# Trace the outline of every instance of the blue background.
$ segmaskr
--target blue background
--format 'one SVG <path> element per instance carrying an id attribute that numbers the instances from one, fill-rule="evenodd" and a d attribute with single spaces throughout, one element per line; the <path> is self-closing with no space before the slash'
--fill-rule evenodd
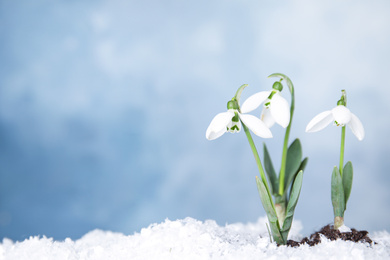
<path id="1" fill-rule="evenodd" d="M 388 218 L 390 214 L 389 137 L 390 91 L 388 77 L 390 69 L 390 5 L 388 1 L 316 1 L 304 0 L 282 1 L 181 1 L 177 0 L 157 1 L 16 1 L 0 0 L 0 237 L 22 240 L 32 235 L 44 235 L 58 239 L 69 237 L 76 239 L 95 228 L 131 234 L 152 223 L 189 216 L 200 220 L 213 219 L 222 225 L 226 223 L 256 221 L 258 217 L 265 216 L 255 184 L 256 165 L 244 134 L 226 134 L 213 142 L 205 139 L 205 131 L 212 118 L 218 113 L 226 110 L 226 103 L 242 83 L 249 83 L 242 100 L 257 92 L 270 89 L 274 80 L 266 78 L 271 73 L 280 72 L 289 76 L 295 85 L 296 107 L 290 141 L 297 137 L 301 139 L 304 155 L 310 157 L 295 218 L 303 222 L 305 236 L 334 220 L 330 197 L 330 179 L 333 166 L 338 165 L 340 129 L 330 126 L 318 133 L 308 134 L 304 131 L 307 124 L 317 113 L 334 108 L 343 88 L 347 91 L 349 108 L 364 122 L 366 138 L 360 143 L 347 128 L 345 160 L 352 160 L 354 167 L 354 183 L 345 218 L 348 226 L 371 231 L 390 230 Z M 274 139 L 266 140 L 275 165 L 279 169 L 284 129 L 275 125 L 272 129 Z M 260 151 L 264 140 L 256 137 L 255 141 Z M 290 100 L 286 88 L 283 95 Z"/>

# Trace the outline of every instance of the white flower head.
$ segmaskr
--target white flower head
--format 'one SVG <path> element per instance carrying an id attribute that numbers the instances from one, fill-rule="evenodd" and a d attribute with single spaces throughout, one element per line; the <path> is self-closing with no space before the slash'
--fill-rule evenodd
<path id="1" fill-rule="evenodd" d="M 228 111 L 217 114 L 212 120 L 206 131 L 206 138 L 209 140 L 213 140 L 218 138 L 227 132 L 235 133 L 240 132 L 241 128 L 241 122 L 247 126 L 253 133 L 261 137 L 266 138 L 271 138 L 272 134 L 268 127 L 258 118 L 252 115 L 244 114 L 240 113 L 238 103 L 235 99 L 228 102 Z"/>
<path id="2" fill-rule="evenodd" d="M 269 91 L 265 91 L 259 92 L 251 96 L 246 100 L 244 102 L 241 107 L 241 112 L 246 113 L 250 112 L 258 108 L 261 104 L 265 104 L 264 105 L 261 115 L 261 119 L 269 129 L 275 124 L 275 122 L 285 128 L 289 125 L 290 121 L 290 110 L 289 105 L 286 99 L 282 97 L 280 92 L 283 88 L 282 84 L 278 81 L 273 84 L 273 90 Z"/>
<path id="3" fill-rule="evenodd" d="M 344 105 L 339 101 L 337 106 L 331 110 L 325 111 L 319 114 L 312 119 L 309 123 L 306 128 L 306 132 L 315 132 L 319 131 L 323 129 L 328 125 L 333 122 L 337 126 L 343 126 L 347 125 L 352 130 L 353 134 L 357 137 L 359 141 L 363 140 L 365 133 L 363 126 L 359 118 L 355 115 Z"/>

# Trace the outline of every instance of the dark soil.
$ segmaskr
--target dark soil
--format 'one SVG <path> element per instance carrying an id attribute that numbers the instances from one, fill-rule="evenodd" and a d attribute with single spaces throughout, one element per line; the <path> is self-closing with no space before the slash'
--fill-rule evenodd
<path id="1" fill-rule="evenodd" d="M 341 233 L 339 230 L 335 230 L 332 225 L 326 225 L 321 230 L 311 234 L 309 238 L 307 237 L 304 238 L 299 242 L 292 240 L 287 240 L 287 246 L 295 247 L 299 247 L 300 245 L 307 244 L 311 246 L 314 246 L 321 243 L 321 234 L 332 241 L 334 240 L 341 239 L 346 241 L 361 242 L 372 244 L 374 242 L 367 236 L 368 232 L 366 231 L 358 231 L 352 227 L 351 232 L 345 232 Z"/>

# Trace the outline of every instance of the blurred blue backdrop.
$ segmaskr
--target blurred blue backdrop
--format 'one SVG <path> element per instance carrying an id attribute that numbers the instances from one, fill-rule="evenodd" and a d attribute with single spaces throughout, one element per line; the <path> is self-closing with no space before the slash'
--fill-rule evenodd
<path id="1" fill-rule="evenodd" d="M 292 78 L 296 91 L 296 108 L 290 141 L 297 137 L 301 139 L 305 156 L 310 157 L 295 218 L 302 221 L 305 235 L 334 220 L 330 197 L 330 179 L 333 166 L 338 164 L 340 128 L 330 127 L 318 133 L 308 134 L 304 132 L 306 125 L 317 113 L 334 108 L 343 88 L 347 91 L 349 109 L 359 117 L 365 126 L 366 137 L 361 143 L 347 130 L 345 159 L 354 162 L 354 184 L 345 218 L 348 226 L 375 231 L 390 228 L 388 218 L 390 214 L 389 131 L 390 91 L 388 78 L 390 67 L 390 2 L 386 0 L 361 1 L 315 1 L 305 0 L 283 1 L 181 1 L 177 0 L 157 1 L 14 1 L 0 0 L 0 237 L 22 240 L 32 235 L 45 235 L 56 239 L 77 238 L 95 228 L 131 234 L 152 223 L 189 216 L 200 220 L 213 219 L 222 225 L 226 223 L 256 221 L 258 217 L 265 216 L 255 185 L 256 165 L 244 134 L 227 134 L 213 142 L 205 139 L 206 128 L 215 115 L 226 110 L 226 104 L 241 84 L 248 83 L 243 99 L 256 92 L 270 89 L 274 80 L 266 78 L 273 72 L 282 72 Z M 275 125 L 272 129 L 274 138 L 266 141 L 275 164 L 279 168 L 284 130 Z M 260 150 L 264 140 L 256 138 Z"/>

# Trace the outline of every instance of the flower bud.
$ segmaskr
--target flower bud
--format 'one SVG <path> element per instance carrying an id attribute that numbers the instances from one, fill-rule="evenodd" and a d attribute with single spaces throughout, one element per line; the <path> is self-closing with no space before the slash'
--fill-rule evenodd
<path id="1" fill-rule="evenodd" d="M 345 106 L 345 104 L 344 100 L 340 99 L 337 103 L 338 107 L 340 105 Z"/>
<path id="2" fill-rule="evenodd" d="M 235 100 L 230 100 L 227 104 L 227 109 L 231 109 L 238 110 L 239 108 L 238 102 Z"/>
<path id="3" fill-rule="evenodd" d="M 274 89 L 280 91 L 282 91 L 283 87 L 283 85 L 278 81 L 274 82 L 274 83 L 272 87 Z"/>
<path id="4" fill-rule="evenodd" d="M 346 106 L 347 104 L 346 105 L 347 101 L 346 92 L 345 90 L 342 90 L 342 95 L 340 99 L 337 103 L 337 105 L 341 105 Z"/>

